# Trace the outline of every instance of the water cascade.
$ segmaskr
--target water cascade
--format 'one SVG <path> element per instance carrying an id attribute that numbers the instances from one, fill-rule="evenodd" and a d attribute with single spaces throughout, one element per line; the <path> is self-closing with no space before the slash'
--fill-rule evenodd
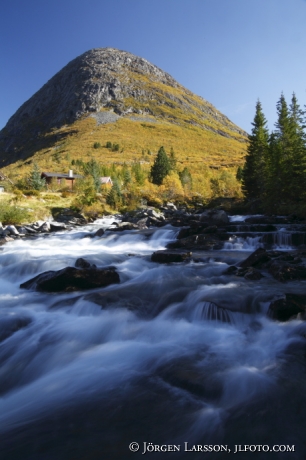
<path id="1" fill-rule="evenodd" d="M 19 460 L 63 460 L 134 459 L 141 458 L 145 443 L 159 446 L 180 445 L 180 452 L 167 451 L 166 457 L 180 459 L 188 457 L 183 445 L 226 445 L 234 452 L 236 444 L 295 445 L 295 452 L 271 453 L 271 458 L 296 460 L 305 457 L 306 369 L 306 325 L 301 321 L 295 320 L 284 323 L 273 321 L 267 316 L 267 307 L 272 298 L 285 292 L 304 293 L 306 289 L 306 281 L 283 284 L 267 276 L 256 282 L 223 274 L 228 267 L 226 250 L 230 251 L 231 264 L 262 244 L 258 238 L 242 240 L 238 237 L 226 243 L 224 250 L 216 251 L 214 257 L 202 250 L 201 257 L 188 263 L 157 264 L 150 260 L 152 252 L 162 249 L 175 237 L 177 229 L 170 226 L 148 231 L 107 232 L 101 237 L 90 237 L 97 228 L 110 226 L 110 221 L 104 220 L 75 230 L 11 242 L 2 247 L 0 254 L 0 410 L 1 458 Z M 120 284 L 90 291 L 53 294 L 20 289 L 20 284 L 44 271 L 73 266 L 78 256 L 99 267 L 115 267 L 120 277 Z M 203 459 L 203 452 L 191 452 L 192 459 Z M 129 446 L 133 442 L 139 443 L 139 452 L 133 452 Z M 160 458 L 161 452 L 148 452 L 152 458 Z M 289 238 L 274 243 L 290 246 Z M 225 458 L 222 452 L 214 452 L 214 458 Z M 259 453 L 253 458 L 266 458 L 266 453 Z M 247 459 L 249 454 L 240 454 L 239 458 Z"/>

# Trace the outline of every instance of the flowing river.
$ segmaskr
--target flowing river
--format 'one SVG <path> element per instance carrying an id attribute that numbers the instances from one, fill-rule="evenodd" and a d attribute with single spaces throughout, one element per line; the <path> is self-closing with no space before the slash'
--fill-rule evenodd
<path id="1" fill-rule="evenodd" d="M 226 243 L 221 251 L 197 251 L 189 263 L 158 264 L 151 261 L 151 253 L 162 248 L 175 237 L 178 230 L 170 226 L 147 231 L 106 232 L 103 237 L 89 238 L 89 234 L 101 227 L 109 227 L 111 220 L 103 219 L 90 225 L 67 232 L 60 232 L 29 239 L 19 239 L 5 245 L 0 252 L 0 457 L 4 460 L 119 460 L 143 458 L 199 459 L 206 458 L 230 458 L 228 453 L 242 460 L 252 458 L 303 459 L 306 455 L 305 419 L 306 409 L 306 324 L 298 319 L 282 323 L 270 319 L 266 314 L 272 298 L 285 292 L 306 293 L 306 281 L 294 281 L 284 284 L 267 275 L 258 282 L 223 274 L 228 266 L 246 258 L 261 242 L 242 239 Z M 20 289 L 20 284 L 42 272 L 72 266 L 80 256 L 99 267 L 115 266 L 120 277 L 120 284 L 84 292 L 49 294 Z M 268 446 L 270 450 L 290 447 L 290 451 L 270 452 L 244 450 L 244 445 Z M 211 446 L 212 452 L 201 451 L 198 447 Z"/>

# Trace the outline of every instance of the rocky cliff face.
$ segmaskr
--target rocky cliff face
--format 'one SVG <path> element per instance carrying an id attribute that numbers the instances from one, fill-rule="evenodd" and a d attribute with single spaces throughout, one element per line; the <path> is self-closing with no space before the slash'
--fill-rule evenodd
<path id="1" fill-rule="evenodd" d="M 120 116 L 129 116 L 134 113 L 148 115 L 179 124 L 190 123 L 216 132 L 226 136 L 244 137 L 246 134 L 210 104 L 181 86 L 168 74 L 144 59 L 127 52 L 109 48 L 101 48 L 86 52 L 72 61 L 47 82 L 43 87 L 21 106 L 8 122 L 6 126 L 0 133 L 0 153 L 2 166 L 27 156 L 27 142 L 36 140 L 42 134 L 66 124 L 70 124 L 87 114 L 96 113 L 106 109 Z"/>

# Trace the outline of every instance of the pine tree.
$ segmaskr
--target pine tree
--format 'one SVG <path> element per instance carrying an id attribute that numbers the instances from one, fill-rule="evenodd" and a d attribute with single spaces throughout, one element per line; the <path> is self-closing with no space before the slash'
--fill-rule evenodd
<path id="1" fill-rule="evenodd" d="M 269 135 L 268 130 L 266 126 L 267 122 L 263 113 L 260 101 L 258 100 L 256 104 L 256 111 L 253 123 L 252 133 L 248 136 L 249 142 L 247 149 L 246 161 L 243 168 L 242 181 L 242 188 L 245 194 L 248 199 L 254 199 L 263 198 L 265 189 L 264 177 L 265 163 L 265 159 L 268 151 L 269 143 L 268 145 Z"/>
<path id="2" fill-rule="evenodd" d="M 106 198 L 106 202 L 114 209 L 117 209 L 122 203 L 122 197 L 121 188 L 119 183 L 116 179 L 113 181 L 113 185 Z"/>
<path id="3" fill-rule="evenodd" d="M 100 190 L 101 183 L 100 179 L 101 175 L 101 169 L 99 164 L 93 159 L 90 160 L 90 161 L 85 164 L 84 164 L 83 168 L 86 175 L 90 175 L 93 179 L 94 186 L 96 191 Z"/>
<path id="4" fill-rule="evenodd" d="M 292 101 L 289 109 L 283 94 L 282 94 L 277 104 L 278 119 L 276 124 L 274 152 L 279 156 L 276 161 L 274 153 L 274 160 L 277 162 L 279 170 L 278 175 L 280 184 L 281 184 L 278 196 L 278 200 L 285 202 L 290 201 L 298 201 L 300 197 L 304 194 L 305 184 L 305 144 L 302 123 L 302 114 L 297 101 L 295 94 L 293 94 Z"/>
<path id="5" fill-rule="evenodd" d="M 125 187 L 130 183 L 131 183 L 132 179 L 131 174 L 128 168 L 126 167 L 124 167 L 122 173 L 123 183 Z"/>
<path id="6" fill-rule="evenodd" d="M 45 178 L 41 178 L 41 173 L 39 168 L 37 164 L 35 163 L 34 162 L 33 167 L 31 173 L 30 172 L 29 183 L 30 187 L 34 190 L 41 190 L 46 187 L 46 182 Z"/>
<path id="7" fill-rule="evenodd" d="M 157 185 L 161 185 L 163 181 L 163 180 L 169 173 L 171 169 L 171 167 L 168 156 L 167 155 L 163 146 L 159 148 L 159 150 L 156 158 L 152 167 L 151 168 L 151 174 L 152 182 Z"/>
<path id="8" fill-rule="evenodd" d="M 295 201 L 300 200 L 305 197 L 306 175 L 306 141 L 303 129 L 303 113 L 298 104 L 295 94 L 293 92 L 290 108 L 290 120 L 293 152 L 291 166 L 291 179 L 288 190 L 288 197 Z"/>

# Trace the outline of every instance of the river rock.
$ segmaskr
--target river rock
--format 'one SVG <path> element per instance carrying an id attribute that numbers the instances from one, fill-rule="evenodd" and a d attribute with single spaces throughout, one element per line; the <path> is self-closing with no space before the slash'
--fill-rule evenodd
<path id="1" fill-rule="evenodd" d="M 39 228 L 38 230 L 41 232 L 50 232 L 51 228 L 51 226 L 49 222 L 44 222 Z"/>
<path id="2" fill-rule="evenodd" d="M 222 210 L 209 210 L 211 211 L 206 211 L 201 214 L 200 219 L 201 222 L 205 222 L 209 224 L 210 225 L 215 225 L 219 226 L 222 225 L 226 225 L 230 223 L 229 218 L 226 212 Z"/>
<path id="3" fill-rule="evenodd" d="M 53 221 L 54 222 L 50 222 L 50 230 L 53 231 L 59 231 L 67 229 L 67 226 L 63 223 L 61 223 Z"/>
<path id="4" fill-rule="evenodd" d="M 42 273 L 20 285 L 20 288 L 30 289 L 34 289 L 38 291 L 55 292 L 69 292 L 73 291 L 97 288 L 120 282 L 119 274 L 113 269 L 104 269 L 86 268 L 80 269 L 73 267 L 67 267 L 58 271 L 49 271 Z"/>
<path id="5" fill-rule="evenodd" d="M 244 278 L 248 280 L 255 281 L 260 280 L 263 276 L 260 271 L 253 267 L 249 267 L 244 275 Z"/>
<path id="6" fill-rule="evenodd" d="M 105 230 L 102 228 L 98 229 L 94 234 L 93 237 L 101 237 L 105 234 Z"/>
<path id="7" fill-rule="evenodd" d="M 55 221 L 58 222 L 67 224 L 78 225 L 85 225 L 87 224 L 87 220 L 85 218 L 82 214 L 76 212 L 69 208 L 53 208 L 52 210 L 52 214 Z"/>
<path id="8" fill-rule="evenodd" d="M 150 220 L 146 217 L 145 217 L 141 219 L 136 222 L 136 224 L 140 230 L 142 230 L 147 229 L 150 222 Z"/>
<path id="9" fill-rule="evenodd" d="M 206 234 L 196 234 L 186 238 L 182 238 L 176 241 L 168 243 L 167 246 L 169 248 L 179 248 L 207 250 L 219 249 L 223 249 L 223 241 L 227 241 L 229 234 L 216 234 L 212 235 Z"/>
<path id="10" fill-rule="evenodd" d="M 75 263 L 75 267 L 80 268 L 86 269 L 91 268 L 96 268 L 96 265 L 94 264 L 90 264 L 86 259 L 82 258 L 78 258 Z"/>
<path id="11" fill-rule="evenodd" d="M 286 321 L 297 316 L 298 315 L 299 319 L 305 319 L 306 305 L 306 295 L 301 295 L 289 293 L 285 293 L 282 297 L 272 300 L 269 307 L 268 314 L 271 318 L 281 321 Z"/>
<path id="12" fill-rule="evenodd" d="M 284 282 L 292 280 L 299 280 L 306 279 L 306 267 L 303 265 L 291 264 L 278 259 L 273 261 L 269 265 L 269 271 L 272 276 L 279 281 Z"/>
<path id="13" fill-rule="evenodd" d="M 138 229 L 138 225 L 131 222 L 119 222 L 116 227 L 113 228 L 109 228 L 109 230 L 114 231 L 118 231 L 133 230 Z"/>
<path id="14" fill-rule="evenodd" d="M 255 267 L 260 268 L 262 265 L 270 260 L 270 257 L 266 250 L 262 248 L 258 248 L 246 259 L 239 264 L 240 268 Z"/>
<path id="15" fill-rule="evenodd" d="M 19 236 L 19 232 L 14 225 L 8 225 L 7 227 L 6 225 L 5 231 L 8 231 L 8 235 L 10 235 Z"/>
<path id="16" fill-rule="evenodd" d="M 163 263 L 182 262 L 190 258 L 192 254 L 191 252 L 174 252 L 166 250 L 155 251 L 151 256 L 151 260 L 154 262 Z"/>

